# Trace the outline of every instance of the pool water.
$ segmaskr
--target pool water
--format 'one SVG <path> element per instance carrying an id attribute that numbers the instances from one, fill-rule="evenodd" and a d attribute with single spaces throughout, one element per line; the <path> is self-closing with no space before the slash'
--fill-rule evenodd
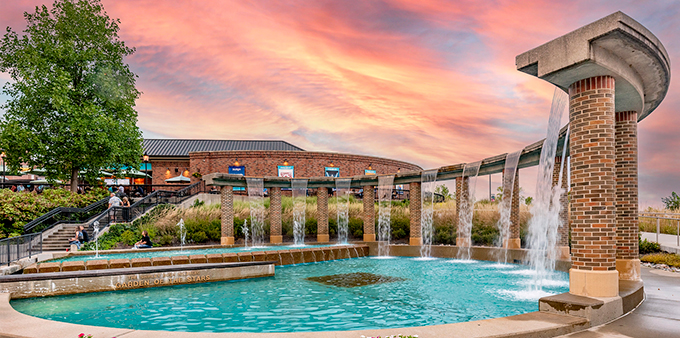
<path id="1" fill-rule="evenodd" d="M 299 249 L 325 247 L 335 246 L 333 245 L 289 245 L 287 246 L 280 246 L 246 247 L 215 248 L 199 249 L 172 250 L 166 251 L 147 251 L 143 249 L 130 249 L 129 253 L 105 254 L 100 254 L 97 258 L 94 254 L 90 255 L 81 255 L 69 256 L 62 258 L 51 260 L 49 262 L 81 261 L 85 261 L 107 259 L 124 259 L 141 258 L 168 257 L 182 255 L 198 255 L 246 252 L 281 250 Z"/>
<path id="2" fill-rule="evenodd" d="M 489 262 L 442 259 L 422 260 L 404 257 L 388 259 L 358 258 L 290 266 L 276 266 L 276 277 L 245 280 L 61 296 L 12 300 L 11 304 L 17 311 L 46 319 L 81 324 L 133 329 L 199 332 L 288 332 L 354 330 L 434 325 L 470 321 L 520 314 L 538 310 L 538 298 L 568 291 L 568 273 L 554 272 L 550 280 L 542 281 L 543 290 L 533 291 L 531 270 L 524 266 Z M 362 283 L 360 279 L 368 275 L 369 282 Z M 343 283 L 343 274 L 347 274 L 347 280 Z"/>

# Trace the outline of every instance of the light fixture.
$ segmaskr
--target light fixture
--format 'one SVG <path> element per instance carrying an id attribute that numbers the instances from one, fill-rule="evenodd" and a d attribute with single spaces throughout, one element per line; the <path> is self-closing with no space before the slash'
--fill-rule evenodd
<path id="1" fill-rule="evenodd" d="M 398 168 L 397 173 L 400 173 L 400 168 Z"/>
<path id="2" fill-rule="evenodd" d="M 145 162 L 145 163 L 149 161 L 149 156 L 145 153 L 143 156 L 143 162 Z"/>
<path id="3" fill-rule="evenodd" d="M 331 161 L 330 166 L 330 167 L 334 167 L 334 165 Z"/>
<path id="4" fill-rule="evenodd" d="M 238 159 L 236 159 L 234 163 L 234 166 L 240 166 L 239 161 L 238 163 Z"/>
<path id="5" fill-rule="evenodd" d="M 369 163 L 368 170 L 372 170 L 372 168 L 371 163 L 370 165 Z"/>
<path id="6" fill-rule="evenodd" d="M 283 165 L 286 166 L 288 165 L 288 163 L 287 159 L 285 159 Z"/>

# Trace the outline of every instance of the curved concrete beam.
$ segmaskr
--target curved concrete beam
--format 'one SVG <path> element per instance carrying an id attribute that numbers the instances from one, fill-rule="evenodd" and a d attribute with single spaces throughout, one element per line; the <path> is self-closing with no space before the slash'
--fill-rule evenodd
<path id="1" fill-rule="evenodd" d="M 533 75 L 552 83 L 566 91 L 571 84 L 579 80 L 602 75 L 613 76 L 616 80 L 615 108 L 617 112 L 624 111 L 638 111 L 638 122 L 651 113 L 661 102 L 667 93 L 670 82 L 670 60 L 664 46 L 649 30 L 622 12 L 617 12 L 517 56 L 516 61 L 517 70 Z"/>

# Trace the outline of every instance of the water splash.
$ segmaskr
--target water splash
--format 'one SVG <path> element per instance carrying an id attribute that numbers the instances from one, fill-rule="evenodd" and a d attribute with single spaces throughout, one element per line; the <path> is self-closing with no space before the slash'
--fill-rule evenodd
<path id="1" fill-rule="evenodd" d="M 304 245 L 306 213 L 307 181 L 306 179 L 292 179 L 291 181 L 293 204 L 293 222 L 294 244 L 297 245 Z"/>
<path id="2" fill-rule="evenodd" d="M 558 253 L 557 248 L 560 204 L 559 200 L 563 190 L 560 185 L 552 187 L 552 179 L 556 152 L 559 135 L 559 126 L 563 113 L 568 109 L 568 95 L 556 87 L 554 94 L 548 125 L 547 136 L 543 145 L 538 169 L 535 204 L 531 209 L 532 216 L 529 221 L 528 236 L 529 262 L 531 267 L 535 272 L 534 278 L 535 282 L 529 287 L 535 291 L 543 288 L 542 280 L 548 279 L 555 266 L 555 262 Z"/>
<path id="3" fill-rule="evenodd" d="M 477 162 L 466 164 L 464 168 L 462 178 L 464 182 L 468 182 L 463 190 L 463 196 L 459 199 L 461 203 L 460 209 L 459 221 L 458 223 L 460 228 L 458 232 L 461 238 L 456 242 L 461 244 L 457 254 L 458 258 L 465 260 L 470 260 L 471 233 L 475 199 L 476 186 L 477 178 L 481 164 L 481 160 Z"/>
<path id="4" fill-rule="evenodd" d="M 244 236 L 244 249 L 248 249 L 250 248 L 249 245 L 250 230 L 248 226 L 248 219 L 245 219 L 243 224 L 242 229 Z"/>
<path id="5" fill-rule="evenodd" d="M 183 219 L 179 219 L 181 220 L 177 223 L 178 228 L 179 226 L 180 244 L 180 251 L 183 251 L 183 247 L 185 244 L 186 237 L 187 231 Z"/>
<path id="6" fill-rule="evenodd" d="M 421 178 L 421 233 L 422 245 L 420 251 L 421 257 L 431 257 L 431 247 L 434 235 L 433 222 L 434 193 L 438 169 L 422 171 Z M 415 195 L 410 198 L 417 198 Z"/>
<path id="7" fill-rule="evenodd" d="M 96 252 L 95 257 L 99 257 L 99 249 L 98 238 L 100 230 L 99 227 L 100 223 L 98 221 L 94 221 L 96 222 L 93 222 L 93 226 L 94 230 L 93 234 L 95 242 L 95 250 Z"/>
<path id="8" fill-rule="evenodd" d="M 351 182 L 352 178 L 339 178 L 335 180 L 336 188 L 336 202 L 338 234 L 338 242 L 342 244 L 348 244 L 348 230 L 349 208 L 349 195 Z"/>
<path id="9" fill-rule="evenodd" d="M 502 186 L 503 192 L 503 196 L 500 205 L 500 218 L 497 224 L 500 233 L 498 246 L 502 248 L 501 255 L 497 256 L 497 261 L 507 262 L 508 256 L 507 248 L 510 238 L 511 233 L 510 229 L 511 225 L 511 215 L 512 199 L 519 158 L 523 150 L 522 150 L 506 155 L 505 163 Z"/>
<path id="10" fill-rule="evenodd" d="M 389 249 L 391 233 L 391 202 L 393 189 L 394 175 L 378 176 L 379 215 L 378 224 L 379 229 L 378 256 L 389 256 Z"/>
<path id="11" fill-rule="evenodd" d="M 250 215 L 250 233 L 252 247 L 263 246 L 264 242 L 265 209 L 264 202 L 264 186 L 262 178 L 255 178 L 247 177 L 246 179 L 248 191 L 248 195 Z"/>

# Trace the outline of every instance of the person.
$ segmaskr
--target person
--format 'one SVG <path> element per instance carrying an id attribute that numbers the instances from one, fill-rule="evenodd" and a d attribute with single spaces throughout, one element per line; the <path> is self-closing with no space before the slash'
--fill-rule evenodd
<path id="1" fill-rule="evenodd" d="M 128 198 L 129 197 L 123 197 L 122 202 L 122 207 L 130 207 L 130 202 Z"/>
<path id="2" fill-rule="evenodd" d="M 83 238 L 82 232 L 80 231 L 80 227 L 76 227 L 75 235 L 74 238 L 69 239 L 69 245 L 76 245 L 79 251 Z"/>
<path id="3" fill-rule="evenodd" d="M 146 248 L 150 248 L 152 247 L 152 243 L 149 238 L 148 233 L 145 229 L 143 232 L 142 230 L 142 236 L 141 240 L 136 243 L 135 243 L 134 247 L 135 249 Z"/>
<path id="4" fill-rule="evenodd" d="M 25 189 L 23 185 L 19 185 L 17 188 L 17 192 L 23 192 Z"/>
<path id="5" fill-rule="evenodd" d="M 122 203 L 121 199 L 117 197 L 115 193 L 111 193 L 110 195 L 109 204 L 109 209 L 117 207 L 120 207 Z M 110 223 L 114 221 L 115 221 L 115 210 L 113 210 L 113 213 L 109 213 L 110 217 Z"/>
<path id="6" fill-rule="evenodd" d="M 122 209 L 123 218 L 127 221 L 129 218 L 129 212 L 130 202 L 128 199 L 128 197 L 123 197 L 122 202 L 122 207 L 124 207 L 123 211 Z"/>
<path id="7" fill-rule="evenodd" d="M 211 194 L 219 194 L 219 191 L 218 191 L 216 186 L 211 186 L 210 193 Z"/>
<path id="8" fill-rule="evenodd" d="M 82 241 L 83 243 L 88 242 L 89 242 L 89 237 L 87 232 L 84 227 L 84 226 L 81 225 L 80 227 L 79 225 L 80 231 L 82 235 L 83 240 Z"/>
<path id="9" fill-rule="evenodd" d="M 117 195 L 119 195 L 117 196 L 121 198 L 125 196 L 126 196 L 126 194 L 123 186 L 121 186 L 123 185 L 119 186 Z"/>

